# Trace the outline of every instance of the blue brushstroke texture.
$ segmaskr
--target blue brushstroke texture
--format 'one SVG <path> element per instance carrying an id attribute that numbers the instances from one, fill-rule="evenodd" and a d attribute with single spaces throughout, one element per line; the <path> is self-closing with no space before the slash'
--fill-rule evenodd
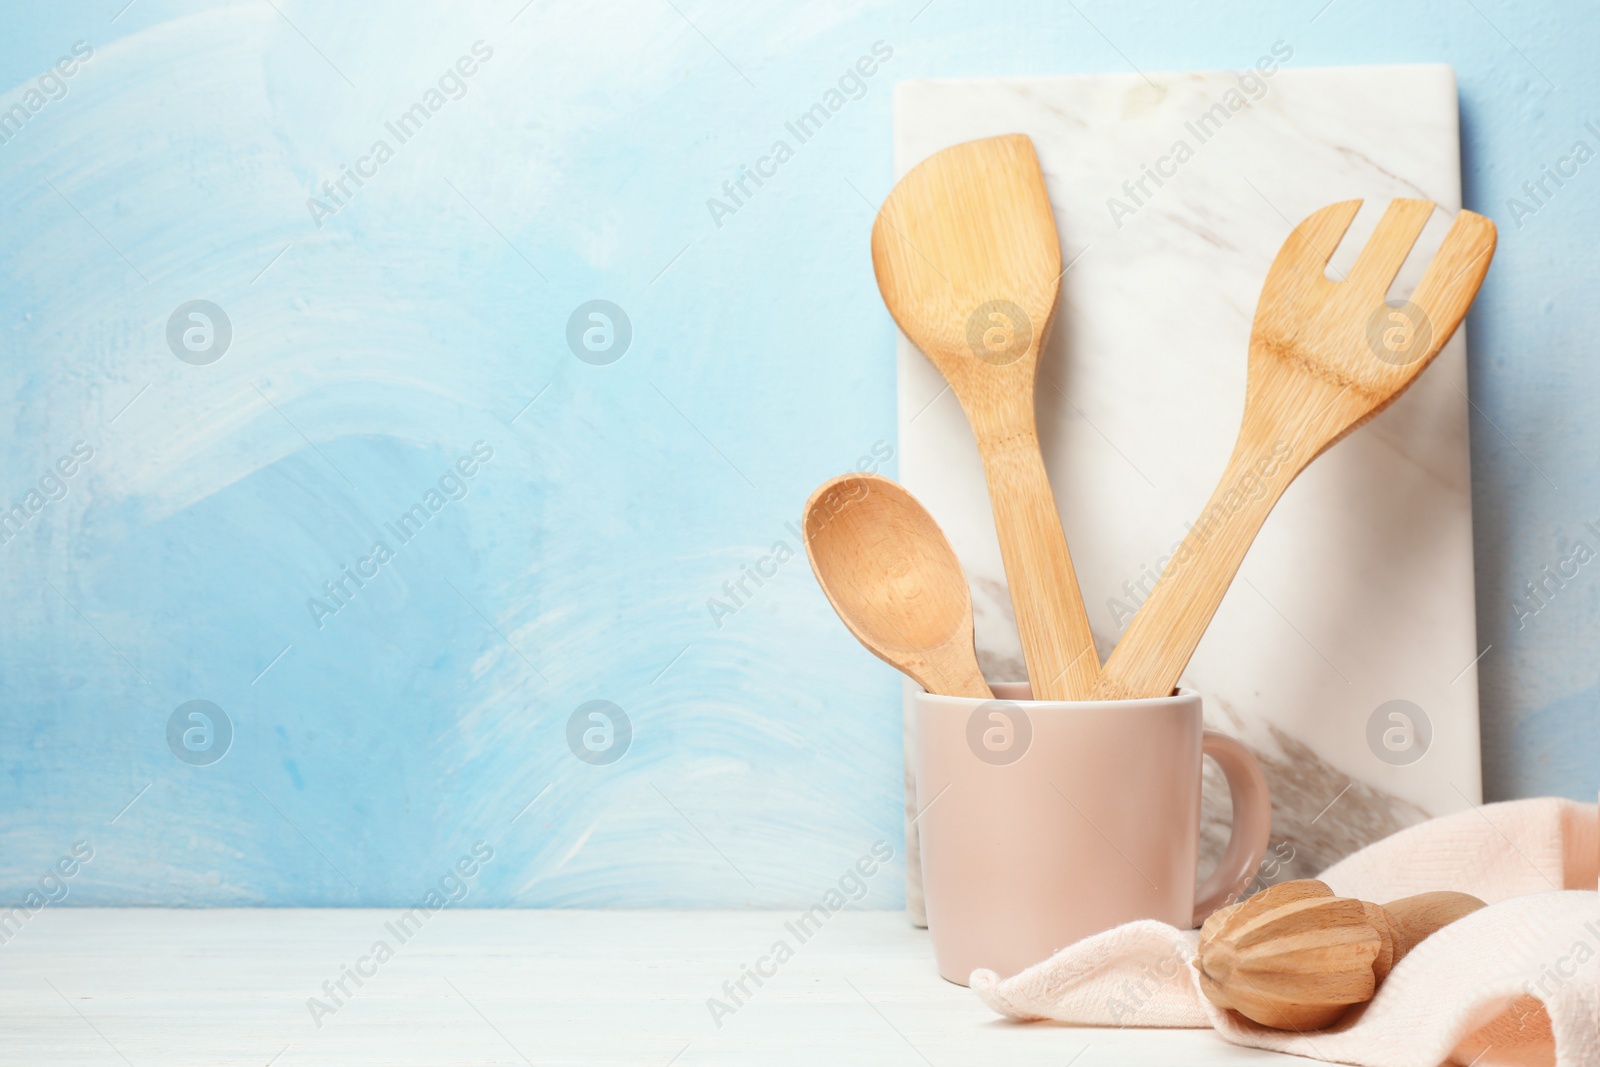
<path id="1" fill-rule="evenodd" d="M 389 905 L 413 903 L 480 839 L 496 852 L 469 881 L 470 904 L 549 906 L 808 906 L 880 838 L 897 853 L 869 882 L 864 907 L 902 903 L 898 680 L 833 621 L 805 565 L 791 527 L 810 488 L 894 439 L 892 337 L 865 254 L 873 206 L 889 188 L 891 82 L 913 77 L 1244 67 L 1281 37 L 1299 66 L 1444 61 L 1460 74 L 1467 203 L 1501 224 L 1500 254 L 1471 321 L 1472 427 L 1487 794 L 1596 797 L 1600 561 L 1519 621 L 1521 589 L 1600 521 L 1600 381 L 1591 370 L 1600 306 L 1588 296 L 1600 234 L 1600 161 L 1519 219 L 1509 198 L 1582 139 L 1600 91 L 1585 2 L 1211 3 L 1037 4 L 941 0 L 846 7 L 692 4 L 629 0 L 583 15 L 581 5 L 401 3 L 337 11 L 302 3 L 208 7 L 147 2 L 33 5 L 11 13 L 0 41 L 0 83 L 13 99 L 81 39 L 96 55 L 0 151 L 0 468 L 8 507 L 81 438 L 97 453 L 0 553 L 3 563 L 0 899 L 17 901 L 77 839 L 96 853 L 68 884 L 70 904 Z M 480 38 L 495 51 L 420 134 L 319 228 L 305 204 Z M 714 221 L 705 203 L 880 40 L 894 57 L 738 211 Z M 163 336 L 171 309 L 198 296 L 225 307 L 235 328 L 230 352 L 207 368 L 178 362 Z M 215 701 L 233 722 L 231 751 L 209 767 L 180 763 L 166 745 L 167 716 L 191 698 Z M 567 350 L 568 314 L 596 297 L 624 306 L 635 336 L 622 361 L 594 367 Z M 624 708 L 634 735 L 623 759 L 599 766 L 574 758 L 567 717 L 596 698 Z M 494 457 L 405 545 L 386 529 L 481 440 Z M 306 601 L 383 539 L 395 556 L 320 628 Z M 768 556 L 737 612 L 714 620 L 706 602 Z"/>

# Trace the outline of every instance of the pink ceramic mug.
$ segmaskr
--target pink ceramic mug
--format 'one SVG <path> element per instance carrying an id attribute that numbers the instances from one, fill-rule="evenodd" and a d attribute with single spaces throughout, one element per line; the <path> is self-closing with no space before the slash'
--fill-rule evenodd
<path id="1" fill-rule="evenodd" d="M 994 685 L 996 701 L 917 694 L 917 790 L 924 890 L 929 928 L 941 976 L 964 986 L 976 967 L 1010 976 L 1083 938 L 1135 919 L 1157 919 L 1182 928 L 1196 926 L 1250 882 L 1267 846 L 1272 812 L 1266 780 L 1249 750 L 1230 737 L 1203 728 L 1200 695 L 1188 690 L 1165 698 L 1096 702 L 1035 702 L 1026 683 Z M 1202 755 L 1216 759 L 1229 783 L 1235 821 L 1226 853 L 1205 885 L 1196 890 Z"/>

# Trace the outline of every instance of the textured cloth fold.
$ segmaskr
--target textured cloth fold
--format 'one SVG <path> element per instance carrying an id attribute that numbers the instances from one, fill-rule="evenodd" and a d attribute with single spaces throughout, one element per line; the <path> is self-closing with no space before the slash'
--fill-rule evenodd
<path id="1" fill-rule="evenodd" d="M 1230 1042 L 1367 1067 L 1436 1067 L 1440 1064 L 1600 1066 L 1600 810 L 1552 797 L 1477 807 L 1403 830 L 1348 857 L 1318 876 L 1338 894 L 1382 903 L 1439 888 L 1471 893 L 1489 904 L 1424 940 L 1394 968 L 1369 1004 L 1352 1009 L 1335 1027 L 1301 1034 L 1271 1030 L 1219 1009 L 1201 995 L 1193 966 L 1198 934 L 1151 920 L 1130 923 L 1067 947 L 1049 959 L 1005 980 L 988 970 L 974 971 L 970 986 L 994 1011 L 1012 1018 L 1104 1026 L 1213 1027 Z"/>

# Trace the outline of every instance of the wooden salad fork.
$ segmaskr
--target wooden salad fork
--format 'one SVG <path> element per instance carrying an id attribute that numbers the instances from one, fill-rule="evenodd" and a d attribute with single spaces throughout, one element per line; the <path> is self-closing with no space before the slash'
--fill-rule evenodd
<path id="1" fill-rule="evenodd" d="M 1362 204 L 1358 199 L 1329 205 L 1305 219 L 1286 239 L 1266 276 L 1251 333 L 1245 410 L 1237 442 L 1219 485 L 1104 666 L 1094 695 L 1098 699 L 1147 698 L 1172 692 L 1264 521 L 1291 481 L 1317 456 L 1387 407 L 1417 378 L 1452 336 L 1479 290 L 1496 246 L 1496 229 L 1491 220 L 1467 210 L 1459 213 L 1409 301 L 1397 308 L 1384 301 L 1389 288 L 1435 207 L 1432 201 L 1396 198 L 1390 204 L 1345 281 L 1329 280 L 1324 269 Z"/>

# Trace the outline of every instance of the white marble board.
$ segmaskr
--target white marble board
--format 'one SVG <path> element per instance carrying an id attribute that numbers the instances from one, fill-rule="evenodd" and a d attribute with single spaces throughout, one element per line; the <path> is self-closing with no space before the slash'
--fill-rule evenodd
<path id="1" fill-rule="evenodd" d="M 1248 333 L 1264 273 L 1292 225 L 1326 203 L 1360 197 L 1367 201 L 1331 266 L 1346 270 L 1391 196 L 1423 197 L 1441 204 L 1390 294 L 1406 296 L 1461 203 L 1455 74 L 1441 65 L 1297 69 L 1273 61 L 1271 75 L 1223 72 L 902 82 L 895 91 L 894 126 L 896 176 L 943 147 L 1013 131 L 1031 135 L 1042 162 L 1067 267 L 1038 382 L 1037 407 L 1043 451 L 1103 659 L 1127 622 L 1113 601 L 1133 605 L 1124 588 L 1179 541 L 1220 477 L 1243 412 Z M 1266 524 L 1183 678 L 1205 697 L 1208 724 L 1245 740 L 1265 765 L 1276 803 L 1269 881 L 1307 875 L 1392 830 L 1481 800 L 1464 329 L 1400 402 L 1312 464 L 1288 491 Z M 942 525 L 967 568 L 973 589 L 979 656 L 991 681 L 1025 677 L 978 454 L 959 405 L 928 361 L 901 336 L 898 345 L 900 475 Z M 1368 743 L 1368 718 L 1393 699 L 1411 701 L 1431 724 L 1432 739 L 1413 763 L 1385 762 Z M 1226 835 L 1227 793 L 1208 778 L 1206 850 L 1216 855 Z M 920 915 L 918 864 L 910 862 L 909 909 Z"/>

